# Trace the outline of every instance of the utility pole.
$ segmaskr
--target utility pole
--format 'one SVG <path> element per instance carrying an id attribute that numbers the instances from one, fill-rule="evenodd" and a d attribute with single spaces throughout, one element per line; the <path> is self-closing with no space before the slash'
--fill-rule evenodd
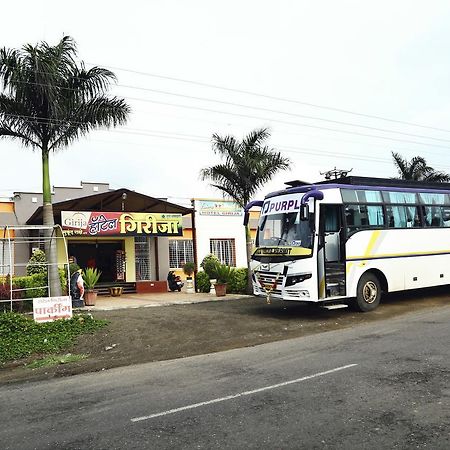
<path id="1" fill-rule="evenodd" d="M 353 169 L 346 170 L 334 168 L 325 172 L 320 172 L 321 175 L 324 175 L 326 180 L 329 180 L 333 178 L 336 179 L 344 177 L 346 177 L 348 173 L 352 171 Z"/>

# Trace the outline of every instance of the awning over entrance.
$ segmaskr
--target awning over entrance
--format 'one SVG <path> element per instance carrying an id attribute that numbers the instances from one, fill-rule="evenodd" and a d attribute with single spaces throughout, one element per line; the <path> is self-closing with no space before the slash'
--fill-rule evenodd
<path id="1" fill-rule="evenodd" d="M 61 223 L 61 211 L 68 211 L 72 210 L 81 211 L 117 211 L 132 212 L 155 213 L 176 213 L 184 215 L 192 213 L 193 209 L 174 204 L 161 199 L 155 198 L 123 188 L 89 196 L 71 199 L 53 204 L 53 210 L 55 223 Z M 43 209 L 41 205 L 28 220 L 26 224 L 42 224 L 43 218 Z"/>

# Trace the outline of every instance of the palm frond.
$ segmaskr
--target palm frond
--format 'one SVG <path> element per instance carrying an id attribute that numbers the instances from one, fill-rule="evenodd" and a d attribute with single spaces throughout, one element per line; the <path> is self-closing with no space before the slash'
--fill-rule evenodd
<path id="1" fill-rule="evenodd" d="M 444 172 L 437 171 L 428 165 L 425 159 L 421 156 L 417 156 L 408 161 L 402 157 L 399 153 L 392 152 L 393 159 L 400 175 L 400 179 L 418 181 L 441 182 L 445 182 L 450 181 L 450 176 Z"/>
<path id="2" fill-rule="evenodd" d="M 202 179 L 211 181 L 211 186 L 219 190 L 243 207 L 248 203 L 257 191 L 279 171 L 288 169 L 290 163 L 289 159 L 282 157 L 280 153 L 267 146 L 263 146 L 264 140 L 268 138 L 270 134 L 267 129 L 263 128 L 249 133 L 240 143 L 235 137 L 231 136 L 220 137 L 217 133 L 213 135 L 213 151 L 223 158 L 225 162 L 201 170 L 200 175 Z"/>
<path id="3" fill-rule="evenodd" d="M 4 48 L 0 50 L 0 83 L 4 92 L 0 98 L 0 123 L 5 134 L 15 132 L 14 137 L 22 139 L 25 145 L 37 145 L 42 148 L 55 150 L 69 144 L 92 129 L 121 125 L 126 122 L 130 109 L 123 99 L 113 97 L 109 98 L 105 95 L 110 83 L 116 80 L 115 76 L 111 71 L 98 67 L 86 70 L 82 62 L 79 67 L 76 62 L 76 45 L 73 39 L 66 35 L 55 47 L 43 42 L 37 45 L 26 45 L 20 50 L 9 50 Z"/>

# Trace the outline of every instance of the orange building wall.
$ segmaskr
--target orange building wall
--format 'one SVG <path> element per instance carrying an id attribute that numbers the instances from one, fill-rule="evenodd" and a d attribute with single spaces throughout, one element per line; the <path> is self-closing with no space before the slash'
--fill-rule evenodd
<path id="1" fill-rule="evenodd" d="M 13 213 L 14 211 L 14 203 L 12 202 L 0 202 L 0 212 Z"/>

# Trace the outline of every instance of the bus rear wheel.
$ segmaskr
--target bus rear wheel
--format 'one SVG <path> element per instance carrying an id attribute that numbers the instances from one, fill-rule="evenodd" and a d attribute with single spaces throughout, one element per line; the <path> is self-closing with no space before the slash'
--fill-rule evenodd
<path id="1" fill-rule="evenodd" d="M 370 273 L 366 273 L 360 278 L 357 289 L 357 296 L 354 305 L 356 309 L 362 312 L 368 312 L 372 311 L 377 308 L 380 302 L 381 296 L 381 285 L 378 279 L 374 274 Z"/>

